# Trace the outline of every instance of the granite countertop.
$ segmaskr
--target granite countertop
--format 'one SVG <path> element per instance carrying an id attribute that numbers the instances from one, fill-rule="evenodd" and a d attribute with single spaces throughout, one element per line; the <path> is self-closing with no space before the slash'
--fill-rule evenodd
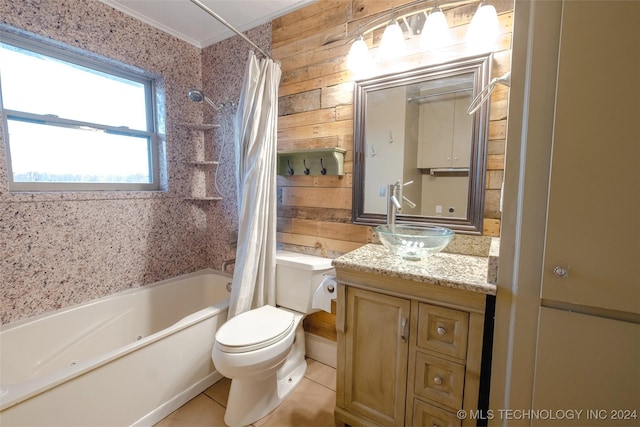
<path id="1" fill-rule="evenodd" d="M 489 257 L 484 257 L 441 252 L 419 261 L 408 261 L 387 251 L 381 244 L 368 244 L 333 260 L 333 265 L 338 269 L 347 269 L 355 271 L 405 279 L 423 283 L 427 283 L 492 295 L 496 295 L 496 285 L 488 282 Z"/>

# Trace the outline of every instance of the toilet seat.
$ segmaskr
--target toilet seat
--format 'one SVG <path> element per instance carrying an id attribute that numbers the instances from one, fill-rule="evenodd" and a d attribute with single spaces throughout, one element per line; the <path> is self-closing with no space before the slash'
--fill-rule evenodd
<path id="1" fill-rule="evenodd" d="M 258 350 L 269 346 L 279 341 L 285 336 L 291 333 L 295 325 L 293 313 L 268 305 L 242 313 L 234 317 L 222 325 L 218 330 L 215 336 L 215 344 L 222 351 L 230 353 L 241 353 Z"/>

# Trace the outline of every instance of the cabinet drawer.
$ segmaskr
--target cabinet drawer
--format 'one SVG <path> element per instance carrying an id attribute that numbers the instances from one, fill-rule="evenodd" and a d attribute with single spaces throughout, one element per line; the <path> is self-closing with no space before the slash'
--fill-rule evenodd
<path id="1" fill-rule="evenodd" d="M 464 386 L 465 366 L 457 363 L 441 359 L 437 357 L 419 352 L 416 352 L 416 363 L 415 394 L 429 400 L 434 401 L 455 409 L 460 409 L 462 405 L 463 390 Z"/>
<path id="2" fill-rule="evenodd" d="M 423 303 L 420 303 L 418 314 L 418 329 L 417 346 L 426 349 L 432 350 L 464 360 L 466 358 L 469 322 L 469 314 L 465 312 L 441 307 Z"/>
<path id="3" fill-rule="evenodd" d="M 461 420 L 453 413 L 441 409 L 416 399 L 415 398 L 413 408 L 413 420 L 412 425 L 418 427 L 435 427 L 433 426 L 442 427 L 457 427 L 461 426 Z"/>

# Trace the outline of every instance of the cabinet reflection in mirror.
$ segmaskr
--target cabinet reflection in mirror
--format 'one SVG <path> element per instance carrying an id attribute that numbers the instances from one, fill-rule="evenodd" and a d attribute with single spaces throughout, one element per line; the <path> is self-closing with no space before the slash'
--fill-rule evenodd
<path id="1" fill-rule="evenodd" d="M 484 181 L 486 165 L 486 151 L 488 128 L 488 106 L 484 105 L 472 115 L 466 114 L 471 101 L 489 82 L 491 55 L 484 55 L 356 82 L 354 104 L 354 159 L 353 222 L 359 224 L 374 225 L 386 222 L 387 196 L 387 185 L 398 181 L 413 182 L 403 188 L 403 195 L 415 203 L 415 208 L 406 203 L 397 217 L 398 222 L 417 224 L 433 224 L 448 227 L 462 233 L 482 234 Z"/>

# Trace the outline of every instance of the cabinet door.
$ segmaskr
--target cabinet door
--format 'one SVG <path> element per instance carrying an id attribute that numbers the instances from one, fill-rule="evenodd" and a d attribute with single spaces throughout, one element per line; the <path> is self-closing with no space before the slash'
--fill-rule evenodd
<path id="1" fill-rule="evenodd" d="M 640 159 L 638 128 L 640 85 L 640 32 L 636 29 L 640 15 L 640 2 L 578 2 L 566 1 L 563 6 L 562 27 L 547 228 L 545 242 L 542 299 L 640 314 L 640 293 L 638 284 L 640 275 L 640 181 L 638 174 Z M 612 85 L 603 84 L 605 76 L 614 69 L 617 83 Z M 582 40 L 578 46 L 572 40 Z"/>
<path id="2" fill-rule="evenodd" d="M 469 168 L 471 161 L 471 147 L 473 123 L 473 116 L 469 115 L 466 111 L 471 101 L 470 95 L 464 94 L 457 94 L 455 100 L 453 127 L 452 152 L 451 155 L 451 166 L 455 168 Z"/>
<path id="3" fill-rule="evenodd" d="M 451 162 L 454 121 L 455 103 L 452 99 L 446 99 L 420 104 L 419 136 L 419 149 L 418 168 L 422 168 L 451 167 Z"/>
<path id="4" fill-rule="evenodd" d="M 640 395 L 640 324 L 541 307 L 539 322 L 539 336 L 534 386 L 533 409 L 550 410 L 554 413 L 569 409 L 582 412 L 579 419 L 536 419 L 536 425 L 571 426 L 578 424 L 582 426 L 593 425 L 638 426 Z"/>
<path id="5" fill-rule="evenodd" d="M 406 394 L 410 301 L 405 299 L 383 295 L 359 289 L 349 288 L 347 294 L 345 337 L 346 359 L 344 376 L 345 392 L 345 407 L 352 412 L 364 416 L 381 425 L 403 425 Z"/>
<path id="6" fill-rule="evenodd" d="M 459 95 L 431 101 L 420 105 L 419 132 L 419 149 L 418 168 L 447 168 L 451 167 L 466 168 L 470 167 L 473 117 L 467 114 L 466 110 L 470 102 L 470 95 Z"/>

